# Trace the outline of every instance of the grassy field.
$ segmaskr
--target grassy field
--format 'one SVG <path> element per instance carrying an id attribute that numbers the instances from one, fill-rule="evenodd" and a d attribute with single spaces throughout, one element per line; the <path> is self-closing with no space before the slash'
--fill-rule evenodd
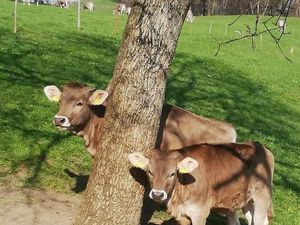
<path id="1" fill-rule="evenodd" d="M 91 165 L 91 159 L 84 147 L 83 141 L 69 133 L 57 131 L 52 124 L 52 118 L 58 109 L 58 105 L 50 103 L 43 94 L 43 86 L 50 84 L 62 85 L 72 81 L 83 82 L 98 88 L 105 88 L 112 74 L 122 32 L 126 22 L 127 16 L 116 18 L 112 15 L 112 4 L 108 1 L 96 1 L 96 9 L 94 13 L 82 12 L 81 22 L 81 30 L 77 31 L 76 10 L 74 6 L 67 10 L 48 6 L 28 6 L 18 5 L 18 33 L 12 34 L 12 25 L 13 1 L 3 0 L 0 3 L 0 134 L 0 182 L 5 185 L 12 185 L 16 181 L 27 187 L 36 187 L 70 193 L 83 191 Z M 228 29 L 225 37 L 225 25 L 236 18 L 235 16 L 217 17 L 197 17 L 192 24 L 185 24 L 180 37 L 167 85 L 166 101 L 189 110 L 197 114 L 232 122 L 237 129 L 239 141 L 258 140 L 267 145 L 275 155 L 276 163 L 274 182 L 274 225 L 296 225 L 300 224 L 300 103 L 300 18 L 289 18 L 287 29 L 291 34 L 284 37 L 282 44 L 283 51 L 293 62 L 288 62 L 283 56 L 272 40 L 266 35 L 256 39 L 256 50 L 251 49 L 251 40 L 240 41 L 223 47 L 218 56 L 214 57 L 218 43 L 208 34 L 211 25 L 211 33 L 221 41 L 237 37 L 237 30 L 244 32 L 246 24 L 254 24 L 254 17 L 248 16 L 243 17 L 232 27 Z M 291 48 L 295 49 L 292 55 Z"/>

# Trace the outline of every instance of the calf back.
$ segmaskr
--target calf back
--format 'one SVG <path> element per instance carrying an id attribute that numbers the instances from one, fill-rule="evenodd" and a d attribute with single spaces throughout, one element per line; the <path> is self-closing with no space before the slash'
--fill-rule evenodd
<path id="1" fill-rule="evenodd" d="M 225 122 L 219 121 L 198 116 L 192 113 L 171 105 L 165 104 L 163 107 L 162 113 L 160 121 L 160 126 L 155 147 L 167 150 L 174 149 L 178 149 L 187 146 L 204 143 L 229 143 L 236 142 L 236 132 L 232 125 Z"/>

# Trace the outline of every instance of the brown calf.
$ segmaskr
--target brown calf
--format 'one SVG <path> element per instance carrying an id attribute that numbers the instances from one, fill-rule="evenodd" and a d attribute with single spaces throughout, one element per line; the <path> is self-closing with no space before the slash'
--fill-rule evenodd
<path id="1" fill-rule="evenodd" d="M 50 101 L 60 101 L 60 110 L 55 116 L 53 121 L 56 127 L 64 130 L 68 130 L 84 138 L 88 152 L 94 157 L 101 135 L 100 131 L 102 124 L 105 111 L 106 100 L 108 93 L 103 90 L 96 90 L 82 84 L 73 83 L 63 87 L 62 92 L 54 85 L 44 87 L 44 92 Z M 164 105 L 162 112 L 158 137 L 157 136 L 156 148 L 168 149 L 177 149 L 182 147 L 200 143 L 223 143 L 236 141 L 236 132 L 232 125 L 227 123 L 198 116 L 175 106 L 168 105 Z"/>
<path id="2" fill-rule="evenodd" d="M 271 208 L 272 196 L 272 179 L 274 167 L 274 159 L 272 153 L 259 143 L 255 142 L 250 143 L 236 144 L 222 144 L 216 145 L 208 144 L 196 145 L 173 151 L 152 150 L 145 153 L 131 153 L 128 158 L 133 165 L 147 171 L 150 182 L 151 189 L 149 197 L 158 202 L 165 202 L 170 213 L 174 217 L 182 224 L 187 218 L 190 219 L 193 225 L 205 225 L 206 219 L 212 209 L 230 215 L 234 214 L 237 209 L 243 209 L 249 225 L 268 225 L 268 212 Z"/>

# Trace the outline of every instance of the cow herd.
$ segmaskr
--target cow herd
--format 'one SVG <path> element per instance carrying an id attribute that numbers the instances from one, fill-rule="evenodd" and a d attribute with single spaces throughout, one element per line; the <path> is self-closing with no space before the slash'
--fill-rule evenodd
<path id="1" fill-rule="evenodd" d="M 21 0 L 25 6 L 25 4 L 30 5 L 31 3 L 35 3 L 38 7 L 39 4 L 50 5 L 54 5 L 61 8 L 68 8 L 73 4 L 79 2 L 76 0 Z M 113 14 L 116 15 L 121 15 L 125 14 L 129 15 L 131 11 L 131 7 L 129 6 L 127 6 L 123 3 L 117 3 L 113 8 Z M 93 2 L 91 1 L 86 1 L 81 5 L 81 9 L 86 10 L 91 12 L 95 10 L 95 6 Z"/>
<path id="2" fill-rule="evenodd" d="M 151 189 L 149 197 L 157 202 L 166 204 L 168 210 L 173 217 L 181 224 L 204 225 L 209 214 L 214 211 L 225 216 L 228 225 L 239 225 L 238 209 L 242 210 L 249 225 L 268 225 L 272 214 L 272 182 L 274 167 L 274 159 L 272 153 L 264 146 L 258 142 L 236 143 L 237 134 L 233 126 L 225 122 L 199 116 L 175 106 L 164 104 L 162 111 L 157 139 L 154 149 L 143 152 L 136 152 L 129 154 L 128 158 L 130 163 L 135 167 L 145 170 L 149 178 Z M 61 90 L 55 85 L 45 86 L 44 91 L 49 101 L 60 102 L 59 112 L 54 116 L 53 123 L 58 129 L 70 131 L 84 139 L 87 150 L 93 157 L 97 151 L 101 151 L 99 144 L 101 136 L 101 129 L 103 122 L 109 94 L 107 90 L 94 89 L 79 83 L 71 83 L 64 86 Z"/>
<path id="3" fill-rule="evenodd" d="M 26 4 L 30 5 L 30 3 L 36 3 L 37 6 L 40 3 L 48 5 L 56 5 L 57 7 L 64 8 L 68 8 L 73 4 L 77 2 L 77 0 L 22 0 L 22 1 L 24 5 Z M 123 3 L 118 3 L 114 6 L 113 11 L 113 15 L 122 15 L 127 14 L 128 16 L 131 12 L 131 6 L 127 6 Z M 95 6 L 93 2 L 91 1 L 87 1 L 83 3 L 81 7 L 84 11 L 85 10 L 92 12 L 95 10 Z M 187 13 L 186 18 L 187 22 L 193 22 L 194 18 L 191 8 L 192 7 L 190 7 Z"/>
<path id="4" fill-rule="evenodd" d="M 77 3 L 77 0 L 22 0 L 23 4 L 26 5 L 26 4 L 29 5 L 32 3 L 34 3 L 38 6 L 39 4 L 48 5 L 54 5 L 61 8 L 69 8 L 72 4 Z M 94 11 L 94 3 L 91 1 L 86 1 L 88 2 L 84 2 L 81 7 L 83 10 L 92 11 Z"/>

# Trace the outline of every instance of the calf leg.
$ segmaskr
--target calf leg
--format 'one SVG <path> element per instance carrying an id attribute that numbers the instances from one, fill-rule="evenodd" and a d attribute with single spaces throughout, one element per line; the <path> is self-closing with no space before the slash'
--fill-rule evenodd
<path id="1" fill-rule="evenodd" d="M 264 189 L 254 195 L 253 199 L 254 203 L 254 212 L 253 221 L 254 221 L 253 225 L 267 225 L 269 224 L 268 215 L 268 211 L 271 206 L 271 194 L 268 188 L 264 188 Z"/>
<path id="2" fill-rule="evenodd" d="M 190 225 L 191 223 L 191 222 L 188 218 L 184 217 L 181 217 L 179 221 L 177 222 L 181 225 Z"/>
<path id="3" fill-rule="evenodd" d="M 195 210 L 191 213 L 190 217 L 192 224 L 193 225 L 205 225 L 206 223 L 207 218 L 210 212 L 210 209 L 208 208 L 199 208 L 199 210 Z"/>
<path id="4" fill-rule="evenodd" d="M 242 208 L 242 210 L 246 218 L 248 225 L 253 225 L 254 208 L 254 203 L 252 199 Z"/>

